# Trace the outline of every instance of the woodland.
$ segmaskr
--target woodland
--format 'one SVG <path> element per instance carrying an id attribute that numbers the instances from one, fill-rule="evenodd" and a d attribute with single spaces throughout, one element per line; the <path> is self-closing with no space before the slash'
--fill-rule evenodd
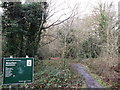
<path id="1" fill-rule="evenodd" d="M 94 8 L 91 14 L 81 18 L 77 12 L 79 10 L 79 6 L 75 5 L 73 9 L 71 10 L 66 18 L 62 20 L 60 19 L 64 14 L 49 23 L 49 19 L 51 19 L 58 11 L 54 11 L 55 8 L 49 8 L 54 4 L 46 2 L 27 2 L 23 4 L 20 2 L 5 2 L 1 4 L 3 11 L 1 22 L 2 22 L 2 57 L 7 57 L 11 56 L 16 57 L 24 57 L 27 55 L 35 58 L 34 75 L 34 82 L 31 84 L 26 84 L 15 86 L 14 84 L 13 88 L 29 88 L 33 89 L 48 88 L 88 88 L 82 77 L 74 72 L 70 68 L 70 64 L 74 64 L 78 63 L 87 69 L 90 75 L 95 78 L 96 82 L 97 82 L 104 88 L 113 88 L 117 89 L 120 88 L 120 64 L 119 60 L 120 50 L 120 30 L 119 32 L 120 27 L 119 20 L 113 7 L 113 3 L 110 2 L 106 3 L 98 3 Z M 5 88 L 8 86 L 2 86 L 1 84 L 0 88 Z M 2 73 L 0 73 L 0 76 L 2 77 Z M 0 83 L 2 83 L 1 78 Z"/>

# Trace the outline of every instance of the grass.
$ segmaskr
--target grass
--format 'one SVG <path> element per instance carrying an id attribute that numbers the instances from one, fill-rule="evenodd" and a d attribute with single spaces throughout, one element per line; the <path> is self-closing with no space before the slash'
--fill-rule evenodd
<path id="1" fill-rule="evenodd" d="M 118 61 L 118 59 L 119 58 L 115 57 L 110 58 L 110 56 L 102 56 L 104 57 L 95 58 L 97 59 L 92 59 L 82 60 L 81 63 L 86 66 L 88 67 L 89 71 L 93 74 L 95 74 L 93 76 L 97 79 L 98 83 L 105 88 L 119 88 L 120 85 L 118 85 L 117 78 L 118 73 L 116 72 L 112 69 L 111 70 L 112 67 L 117 65 Z"/>
<path id="2" fill-rule="evenodd" d="M 2 74 L 0 72 L 0 90 L 2 89 Z"/>
<path id="3" fill-rule="evenodd" d="M 79 63 L 89 71 L 90 73 L 103 88 L 119 88 L 120 86 L 120 84 L 116 81 L 118 80 L 117 76 L 120 75 L 112 69 L 111 69 L 114 65 L 114 67 L 118 64 L 118 60 L 117 56 L 105 56 L 107 55 L 101 57 L 97 58 L 92 59 L 94 58 L 82 59 L 84 60 L 80 59 L 75 59 L 67 60 L 68 63 Z"/>
<path id="4" fill-rule="evenodd" d="M 91 73 L 91 74 L 96 80 L 103 88 L 110 88 L 110 85 L 102 80 L 102 77 L 98 76 L 97 74 Z"/>

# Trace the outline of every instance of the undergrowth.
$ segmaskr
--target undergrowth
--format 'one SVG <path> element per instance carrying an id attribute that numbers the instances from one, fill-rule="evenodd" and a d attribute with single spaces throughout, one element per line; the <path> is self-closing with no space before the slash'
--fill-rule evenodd
<path id="1" fill-rule="evenodd" d="M 12 90 L 13 88 L 22 89 L 20 88 L 27 89 L 31 89 L 35 90 L 47 88 L 47 89 L 52 88 L 68 88 L 66 89 L 73 88 L 84 88 L 86 87 L 85 83 L 81 77 L 77 75 L 76 75 L 72 72 L 70 71 L 68 66 L 67 64 L 67 60 L 45 60 L 41 61 L 35 61 L 34 74 L 34 82 L 30 84 L 22 84 L 18 86 L 12 86 Z M 3 86 L 3 88 L 8 88 L 8 86 Z"/>
<path id="2" fill-rule="evenodd" d="M 29 85 L 36 88 L 83 88 L 81 87 L 85 86 L 83 81 L 80 76 L 72 74 L 74 73 L 70 71 L 68 67 L 66 62 L 63 60 L 51 61 L 53 60 L 47 60 L 43 61 L 39 61 L 36 66 L 35 80 L 33 84 Z M 39 67 L 42 69 L 37 68 Z M 38 69 L 40 70 L 37 70 Z"/>

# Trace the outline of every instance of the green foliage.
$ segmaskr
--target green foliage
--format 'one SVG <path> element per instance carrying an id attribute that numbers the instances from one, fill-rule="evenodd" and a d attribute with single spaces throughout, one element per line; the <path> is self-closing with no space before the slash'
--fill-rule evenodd
<path id="1" fill-rule="evenodd" d="M 46 21 L 47 13 L 46 15 L 47 3 L 45 2 L 41 3 L 37 3 L 21 4 L 21 2 L 4 2 L 2 6 L 2 7 L 4 11 L 2 18 L 2 24 L 4 39 L 5 41 L 3 47 L 4 45 L 3 52 L 4 50 L 3 56 L 11 56 L 9 55 L 18 56 L 16 57 L 22 56 L 22 57 L 26 55 L 33 56 L 31 57 L 35 56 L 38 49 L 38 46 L 41 39 L 41 35 L 44 27 L 43 25 Z M 43 7 L 44 5 L 44 9 Z"/>
<path id="2" fill-rule="evenodd" d="M 66 58 L 76 58 L 77 56 L 77 48 L 73 45 L 74 46 L 69 46 L 66 48 L 65 57 Z"/>
<path id="3" fill-rule="evenodd" d="M 72 86 L 77 86 L 74 88 L 81 88 L 83 84 L 81 77 L 77 76 L 79 75 L 75 75 L 68 69 L 67 65 L 65 69 L 64 67 L 64 65 L 63 61 L 65 60 L 53 61 L 49 61 L 45 60 L 43 61 L 37 62 L 36 66 L 34 67 L 39 68 L 39 70 L 35 73 L 34 77 L 35 75 L 35 82 L 32 84 L 27 86 L 30 87 L 34 87 L 35 89 L 44 88 L 72 88 Z M 40 64 L 41 66 L 40 65 L 41 69 L 39 67 Z M 42 64 L 40 63 L 42 62 Z"/>
<path id="4" fill-rule="evenodd" d="M 99 36 L 101 40 L 102 43 L 106 43 L 107 41 L 107 29 L 106 31 L 108 24 L 109 16 L 107 15 L 106 6 L 105 5 L 107 4 L 102 5 L 104 4 L 100 4 L 99 7 L 99 18 L 98 16 L 99 22 L 99 26 L 98 30 L 99 32 Z"/>
<path id="5" fill-rule="evenodd" d="M 80 57 L 83 58 L 96 58 L 100 55 L 101 49 L 99 46 L 99 42 L 94 38 L 89 38 L 89 39 L 83 42 L 81 46 L 80 53 Z"/>
<path id="6" fill-rule="evenodd" d="M 58 33 L 60 40 L 61 44 L 64 45 L 65 49 L 64 47 L 64 58 L 76 58 L 77 56 L 77 51 L 76 44 L 77 40 L 75 36 L 74 31 L 73 29 L 70 29 L 69 32 L 66 32 L 64 33 L 60 31 Z"/>
<path id="7" fill-rule="evenodd" d="M 15 90 L 20 88 L 33 89 L 43 89 L 43 90 L 47 88 L 47 89 L 52 88 L 82 88 L 83 84 L 85 86 L 84 82 L 80 76 L 76 75 L 72 72 L 69 69 L 67 65 L 65 69 L 64 67 L 63 60 L 56 61 L 44 60 L 45 61 L 40 61 L 36 62 L 35 60 L 35 67 L 34 82 L 31 84 L 25 84 L 18 86 L 12 86 L 12 90 L 14 88 Z M 8 88 L 7 86 L 3 86 L 2 89 L 4 89 Z"/>

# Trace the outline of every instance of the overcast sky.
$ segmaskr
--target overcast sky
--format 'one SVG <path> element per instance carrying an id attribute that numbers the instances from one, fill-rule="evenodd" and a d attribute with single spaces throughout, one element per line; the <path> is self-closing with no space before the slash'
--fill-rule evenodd
<path id="1" fill-rule="evenodd" d="M 49 7 L 52 9 L 54 9 L 53 12 L 59 12 L 57 13 L 56 13 L 52 19 L 54 19 L 58 18 L 63 14 L 67 14 L 66 16 L 66 18 L 68 14 L 74 7 L 76 4 L 80 7 L 75 11 L 79 13 L 81 17 L 87 15 L 89 15 L 92 11 L 95 6 L 97 6 L 98 2 L 104 2 L 102 3 L 107 2 L 108 3 L 113 2 L 114 6 L 114 8 L 117 12 L 118 8 L 118 3 L 120 0 L 46 0 L 50 3 L 51 1 L 52 5 L 51 3 Z M 62 18 L 60 19 L 65 18 L 65 16 L 61 17 Z M 24 2 L 26 0 L 20 0 Z M 33 0 L 35 1 L 37 0 Z M 58 8 L 55 8 L 56 7 Z"/>
<path id="2" fill-rule="evenodd" d="M 51 7 L 53 7 L 51 8 L 58 7 L 53 11 L 60 11 L 56 14 L 55 14 L 53 18 L 52 19 L 52 20 L 58 18 L 63 14 L 66 14 L 72 10 L 76 4 L 80 7 L 76 10 L 78 12 L 80 17 L 82 17 L 88 15 L 92 12 L 93 8 L 97 6 L 99 1 L 100 2 L 106 3 L 104 2 L 108 3 L 113 2 L 114 7 L 113 7 L 117 12 L 118 8 L 118 3 L 120 0 L 48 0 L 48 3 L 50 1 L 53 3 L 49 6 Z M 61 17 L 61 19 L 65 19 L 63 18 L 67 17 L 67 14 L 66 16 Z M 60 10 L 63 9 L 65 10 Z"/>

